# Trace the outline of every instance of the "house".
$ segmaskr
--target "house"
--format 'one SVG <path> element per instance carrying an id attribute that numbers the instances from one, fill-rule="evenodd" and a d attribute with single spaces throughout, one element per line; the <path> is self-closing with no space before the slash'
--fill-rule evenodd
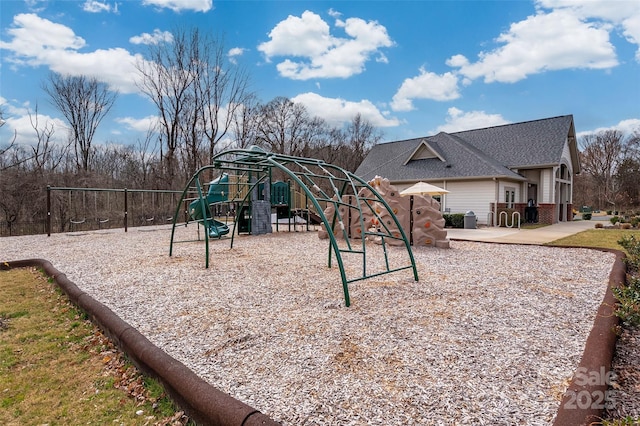
<path id="1" fill-rule="evenodd" d="M 514 211 L 520 212 L 521 221 L 534 218 L 528 214 L 535 210 L 537 222 L 550 224 L 573 219 L 572 202 L 573 177 L 580 172 L 580 167 L 573 115 L 556 117 L 451 133 L 440 132 L 436 135 L 375 145 L 356 171 L 356 175 L 368 181 L 377 176 L 386 178 L 401 191 L 419 181 L 431 183 L 449 191 L 441 196 L 441 209 L 447 213 L 464 213 L 471 211 L 475 212 L 479 224 L 495 225 L 507 218 L 510 225 Z M 526 209 L 529 203 L 533 204 L 537 209 Z"/>

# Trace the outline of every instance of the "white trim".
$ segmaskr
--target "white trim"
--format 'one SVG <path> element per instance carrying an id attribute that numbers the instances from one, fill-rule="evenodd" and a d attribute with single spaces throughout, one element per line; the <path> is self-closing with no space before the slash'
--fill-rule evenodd
<path id="1" fill-rule="evenodd" d="M 434 158 L 438 158 L 440 161 L 445 162 L 444 158 L 423 139 L 417 147 L 416 147 L 408 158 L 403 164 L 404 165 L 408 164 L 410 161 L 414 160 Z M 420 152 L 425 150 L 432 155 L 429 156 L 415 156 Z"/>

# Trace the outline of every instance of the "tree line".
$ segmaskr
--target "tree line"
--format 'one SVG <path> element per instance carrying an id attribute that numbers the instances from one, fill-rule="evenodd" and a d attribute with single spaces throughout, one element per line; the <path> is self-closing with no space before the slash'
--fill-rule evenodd
<path id="1" fill-rule="evenodd" d="M 94 77 L 51 74 L 42 84 L 43 91 L 65 120 L 68 130 L 64 143 L 54 142 L 55 129 L 52 123 L 41 120 L 37 103 L 29 115 L 34 141 L 27 145 L 17 143 L 17 136 L 0 144 L 0 224 L 43 222 L 46 215 L 45 186 L 156 189 L 180 189 L 196 170 L 211 163 L 215 155 L 229 148 L 245 148 L 256 145 L 275 153 L 320 159 L 354 172 L 372 146 L 382 139 L 382 132 L 358 114 L 342 127 L 331 126 L 321 118 L 310 114 L 306 107 L 285 97 L 278 97 L 262 103 L 256 93 L 250 90 L 250 74 L 244 67 L 228 61 L 223 40 L 193 29 L 175 31 L 172 43 L 150 45 L 146 57 L 137 63 L 140 91 L 155 105 L 158 119 L 143 136 L 126 144 L 95 141 L 96 131 L 118 99 L 118 94 Z M 582 173 L 574 178 L 574 206 L 588 205 L 601 210 L 639 208 L 640 201 L 640 128 L 630 134 L 609 130 L 582 137 L 579 142 Z M 5 125 L 6 113 L 0 107 L 0 126 Z"/>
<path id="2" fill-rule="evenodd" d="M 625 133 L 619 130 L 606 130 L 581 137 L 579 143 L 582 172 L 574 178 L 574 206 L 589 206 L 595 209 L 606 211 L 617 211 L 621 212 L 640 211 L 640 127 L 629 133 Z"/>
<path id="3" fill-rule="evenodd" d="M 36 106 L 29 114 L 34 142 L 25 145 L 17 143 L 17 136 L 0 144 L 0 220 L 4 223 L 43 221 L 46 214 L 45 189 L 47 185 L 73 187 L 159 189 L 180 189 L 196 170 L 211 163 L 214 156 L 227 149 L 257 145 L 269 151 L 281 154 L 317 158 L 352 171 L 361 163 L 370 148 L 382 138 L 382 133 L 358 113 L 343 127 L 331 126 L 324 120 L 309 113 L 305 106 L 280 96 L 263 103 L 250 89 L 250 76 L 246 69 L 228 61 L 222 40 L 194 29 L 189 31 L 176 30 L 172 43 L 151 45 L 145 59 L 140 59 L 136 66 L 139 73 L 139 90 L 156 106 L 158 119 L 143 136 L 126 144 L 111 142 L 98 143 L 95 139 L 97 130 L 118 99 L 118 94 L 95 77 L 52 74 L 41 85 L 48 100 L 64 117 L 68 130 L 64 143 L 54 142 L 55 128 L 51 122 L 43 121 Z M 0 127 L 5 124 L 6 112 L 0 109 Z"/>

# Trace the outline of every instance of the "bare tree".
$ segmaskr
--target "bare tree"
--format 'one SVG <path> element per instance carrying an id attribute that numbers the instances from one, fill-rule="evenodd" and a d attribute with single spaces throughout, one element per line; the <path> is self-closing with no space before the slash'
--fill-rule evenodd
<path id="1" fill-rule="evenodd" d="M 260 117 L 260 104 L 255 96 L 248 96 L 243 103 L 241 107 L 236 109 L 232 115 L 232 125 L 233 141 L 234 147 L 242 149 L 246 148 L 256 143 L 258 124 Z"/>
<path id="2" fill-rule="evenodd" d="M 63 76 L 59 74 L 52 73 L 44 87 L 45 92 L 49 95 L 50 101 L 63 115 L 69 124 L 75 151 L 77 169 L 85 172 L 89 171 L 90 155 L 93 141 L 97 128 L 114 104 L 117 97 L 117 92 L 111 91 L 106 84 L 98 81 L 95 77 L 75 76 Z"/>
<path id="3" fill-rule="evenodd" d="M 42 175 L 47 171 L 54 171 L 65 157 L 69 145 L 66 146 L 56 147 L 52 141 L 55 130 L 53 123 L 47 121 L 41 126 L 39 122 L 38 106 L 37 102 L 35 108 L 33 115 L 29 110 L 28 116 L 32 127 L 36 135 L 36 143 L 30 147 L 33 155 L 32 159 L 35 165 L 34 169 Z"/>
<path id="4" fill-rule="evenodd" d="M 607 130 L 594 134 L 588 134 L 581 139 L 581 162 L 583 171 L 591 176 L 596 187 L 594 191 L 598 194 L 598 204 L 605 207 L 615 204 L 618 200 L 618 183 L 615 177 L 622 163 L 627 159 L 632 157 L 637 151 L 638 139 L 624 135 L 620 130 Z"/>
<path id="5" fill-rule="evenodd" d="M 176 150 L 179 144 L 181 131 L 180 126 L 183 112 L 188 110 L 189 98 L 189 91 L 193 84 L 193 74 L 188 72 L 192 64 L 185 36 L 179 34 L 174 36 L 174 42 L 169 46 L 162 44 L 149 46 L 149 60 L 142 60 L 136 64 L 142 78 L 139 84 L 140 89 L 148 96 L 158 109 L 159 116 L 160 136 L 162 143 L 166 148 L 164 155 L 166 162 L 168 179 L 171 183 L 175 174 Z"/>
<path id="6" fill-rule="evenodd" d="M 17 133 L 15 130 L 12 138 L 9 143 L 5 146 L 0 146 L 0 157 L 1 157 L 8 151 L 12 148 L 13 148 L 17 137 Z M 4 126 L 6 124 L 5 113 L 4 109 L 1 105 L 0 108 L 0 128 Z"/>
<path id="7" fill-rule="evenodd" d="M 620 164 L 615 177 L 616 179 L 618 191 L 621 201 L 628 207 L 635 207 L 640 205 L 640 159 L 633 158 L 629 157 L 624 159 Z"/>
<path id="8" fill-rule="evenodd" d="M 158 153 L 158 141 L 156 138 L 157 134 L 154 126 L 150 126 L 143 139 L 138 139 L 135 146 L 139 156 L 140 170 L 142 177 L 142 187 L 146 187 L 152 168 L 152 164 L 156 161 L 156 157 Z"/>
<path id="9" fill-rule="evenodd" d="M 265 148 L 275 153 L 290 155 L 303 156 L 319 141 L 326 135 L 327 127 L 324 121 L 317 117 L 311 117 L 303 104 L 295 103 L 284 97 L 277 97 L 262 107 L 260 111 L 260 120 L 258 124 L 257 142 Z"/>
<path id="10" fill-rule="evenodd" d="M 379 142 L 382 138 L 383 134 L 378 129 L 365 119 L 364 120 L 359 112 L 347 126 L 345 131 L 347 144 L 351 154 L 344 167 L 351 172 L 355 171 L 366 156 L 371 147 Z"/>
<path id="11" fill-rule="evenodd" d="M 203 45 L 207 47 L 204 55 L 207 60 L 207 67 L 202 74 L 196 87 L 202 101 L 201 113 L 204 132 L 207 140 L 208 150 L 208 162 L 211 163 L 218 150 L 218 144 L 226 136 L 230 130 L 237 112 L 246 110 L 245 104 L 253 102 L 254 96 L 248 89 L 249 76 L 245 68 L 239 65 L 229 63 L 224 48 L 224 40 L 218 41 L 206 37 Z"/>
<path id="12" fill-rule="evenodd" d="M 206 149 L 209 163 L 216 153 L 218 143 L 229 132 L 236 109 L 240 108 L 247 95 L 248 77 L 243 68 L 231 65 L 227 62 L 223 42 L 201 33 L 197 28 L 190 31 L 175 31 L 172 43 L 149 46 L 149 61 L 141 61 L 136 65 L 142 77 L 140 88 L 154 103 L 159 111 L 161 140 L 166 148 L 166 160 L 170 181 L 177 171 L 176 156 L 180 150 L 183 154 L 186 172 L 192 172 L 203 163 L 202 150 Z"/>
<path id="13" fill-rule="evenodd" d="M 320 159 L 326 162 L 343 168 L 351 172 L 355 171 L 367 154 L 370 148 L 382 138 L 382 133 L 358 113 L 351 121 L 342 128 L 333 128 L 329 129 L 324 138 L 312 147 L 310 156 Z"/>

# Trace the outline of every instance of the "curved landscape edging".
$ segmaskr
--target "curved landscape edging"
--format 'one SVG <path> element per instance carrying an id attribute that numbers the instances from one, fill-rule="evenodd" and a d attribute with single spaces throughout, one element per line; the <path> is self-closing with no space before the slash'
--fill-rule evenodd
<path id="1" fill-rule="evenodd" d="M 609 283 L 602 301 L 597 311 L 595 320 L 586 342 L 582 357 L 567 389 L 564 394 L 552 426 L 587 426 L 602 420 L 608 395 L 610 374 L 618 336 L 616 329 L 619 324 L 619 319 L 615 314 L 617 301 L 611 289 L 626 284 L 626 266 L 623 260 L 626 256 L 624 252 L 615 249 L 574 246 L 555 245 L 547 247 L 577 249 L 587 249 L 614 253 L 616 257 L 609 275 Z M 518 243 L 478 241 L 489 244 L 509 244 L 516 245 Z M 584 400 L 577 400 L 583 396 L 587 396 Z"/>
<path id="2" fill-rule="evenodd" d="M 278 424 L 260 412 L 220 391 L 201 379 L 185 366 L 154 345 L 135 329 L 120 318 L 107 307 L 82 291 L 63 274 L 56 270 L 50 262 L 42 259 L 30 259 L 3 263 L 0 269 L 32 266 L 41 267 L 60 287 L 68 296 L 70 300 L 88 314 L 92 319 L 132 360 L 142 371 L 159 379 L 176 402 L 198 424 L 255 426 Z M 597 312 L 594 324 L 588 336 L 580 363 L 564 395 L 554 421 L 553 426 L 570 426 L 587 425 L 601 420 L 606 402 L 599 398 L 608 394 L 608 380 L 617 340 L 616 329 L 620 321 L 614 313 L 617 302 L 611 289 L 624 284 L 626 279 L 626 267 L 623 261 L 625 254 L 619 250 L 584 247 L 552 246 L 567 248 L 586 248 L 614 253 L 616 257 L 609 276 L 609 284 Z M 581 395 L 588 395 L 589 405 L 576 399 Z"/>
<path id="3" fill-rule="evenodd" d="M 619 324 L 619 319 L 615 314 L 617 300 L 612 292 L 612 288 L 624 285 L 626 281 L 626 266 L 623 260 L 625 255 L 622 251 L 611 249 L 596 249 L 614 253 L 616 257 L 609 276 L 609 284 L 602 302 L 597 312 L 593 327 L 588 336 L 582 358 L 574 375 L 564 395 L 553 424 L 554 426 L 587 425 L 601 421 L 608 400 L 611 369 L 618 336 L 616 329 Z"/>
<path id="4" fill-rule="evenodd" d="M 163 385 L 166 391 L 194 422 L 203 425 L 238 426 L 274 426 L 279 424 L 257 410 L 217 389 L 199 377 L 183 364 L 167 354 L 152 343 L 138 331 L 123 320 L 106 306 L 85 293 L 47 260 L 41 259 L 28 259 L 1 263 L 0 269 L 8 269 L 24 267 L 38 267 L 51 277 L 72 302 L 88 315 L 93 322 L 124 352 L 138 368 L 146 374 L 158 379 Z"/>

